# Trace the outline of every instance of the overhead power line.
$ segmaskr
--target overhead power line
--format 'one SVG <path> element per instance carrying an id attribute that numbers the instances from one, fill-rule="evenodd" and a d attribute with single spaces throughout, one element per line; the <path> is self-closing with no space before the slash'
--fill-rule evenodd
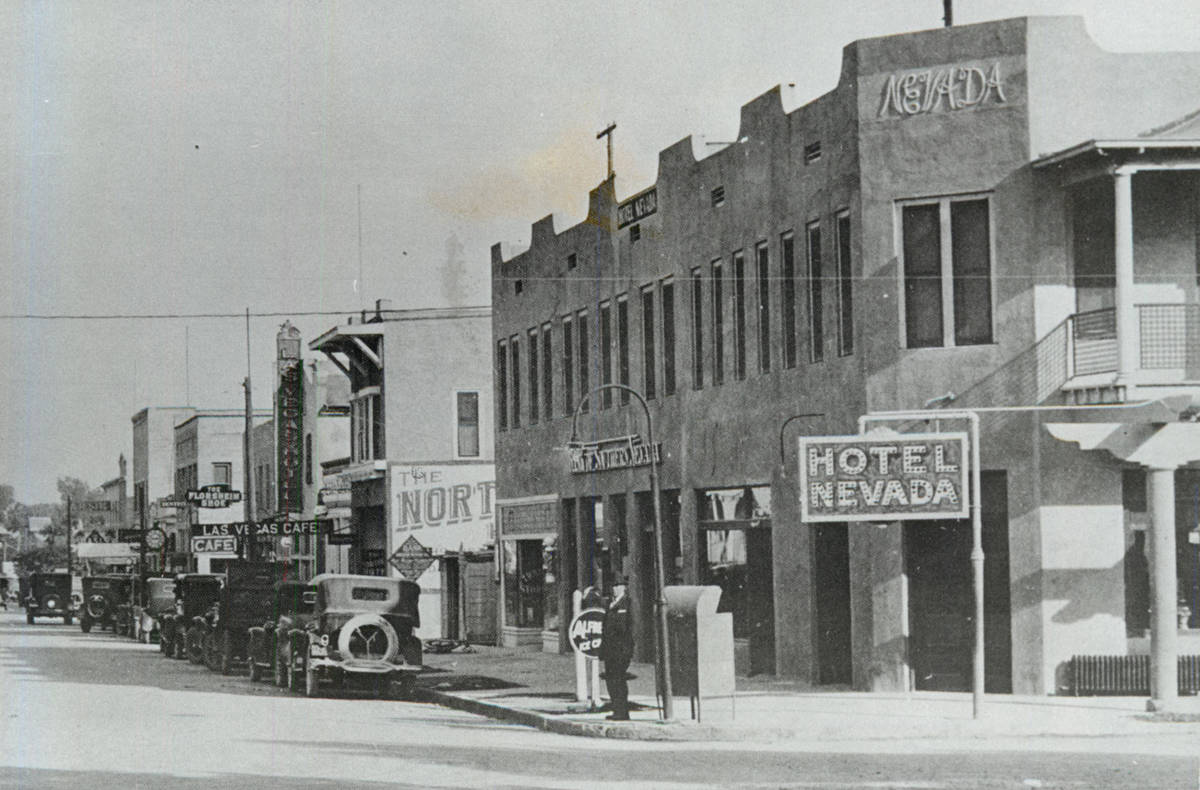
<path id="1" fill-rule="evenodd" d="M 34 313 L 12 314 L 0 314 L 0 320 L 149 320 L 246 318 L 247 313 L 243 311 L 226 313 L 122 313 L 100 314 L 68 313 L 38 314 Z M 361 310 L 350 308 L 345 310 L 327 311 L 291 311 L 269 312 L 250 312 L 248 317 L 255 318 L 301 317 L 310 316 L 343 316 L 359 314 Z"/>

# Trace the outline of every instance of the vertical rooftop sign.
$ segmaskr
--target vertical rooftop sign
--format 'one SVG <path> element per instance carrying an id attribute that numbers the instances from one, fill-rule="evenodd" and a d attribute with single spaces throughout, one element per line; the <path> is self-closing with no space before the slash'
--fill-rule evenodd
<path id="1" fill-rule="evenodd" d="M 799 441 L 799 472 L 802 522 L 885 521 L 920 519 L 961 519 L 969 516 L 967 433 L 951 433 L 801 437 Z"/>

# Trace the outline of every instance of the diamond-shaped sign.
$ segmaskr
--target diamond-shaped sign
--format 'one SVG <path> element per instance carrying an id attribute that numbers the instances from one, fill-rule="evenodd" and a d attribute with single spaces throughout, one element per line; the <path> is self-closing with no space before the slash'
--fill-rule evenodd
<path id="1" fill-rule="evenodd" d="M 414 537 L 409 536 L 390 558 L 390 562 L 399 572 L 403 578 L 414 581 L 422 575 L 432 564 L 435 559 L 431 551 L 425 547 Z"/>

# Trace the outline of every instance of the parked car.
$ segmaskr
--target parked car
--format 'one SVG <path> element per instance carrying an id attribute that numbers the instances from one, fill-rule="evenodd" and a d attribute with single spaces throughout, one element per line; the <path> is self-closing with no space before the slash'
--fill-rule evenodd
<path id="1" fill-rule="evenodd" d="M 174 613 L 176 579 L 167 577 L 147 578 L 145 585 L 143 601 L 141 605 L 134 605 L 132 614 L 134 622 L 132 636 L 139 641 L 148 644 L 157 638 L 160 645 L 160 651 L 165 652 L 160 623 L 160 619 L 165 615 Z"/>
<path id="2" fill-rule="evenodd" d="M 223 575 L 185 573 L 176 576 L 174 594 L 175 599 L 174 612 L 164 614 L 160 622 L 161 634 L 160 648 L 164 654 L 178 659 L 187 658 L 194 663 L 200 663 L 203 658 L 203 647 L 201 626 L 217 602 L 224 579 Z"/>
<path id="3" fill-rule="evenodd" d="M 36 617 L 61 617 L 65 625 L 71 625 L 73 621 L 71 602 L 72 577 L 70 573 L 44 572 L 35 572 L 29 576 L 29 591 L 25 602 L 27 624 L 33 624 Z"/>
<path id="4" fill-rule="evenodd" d="M 224 674 L 231 674 L 236 663 L 246 659 L 249 627 L 253 624 L 261 623 L 273 614 L 275 585 L 281 581 L 286 565 L 280 562 L 238 560 L 227 564 L 225 582 L 214 617 L 203 620 L 205 662 L 210 669 L 219 670 Z"/>
<path id="5" fill-rule="evenodd" d="M 393 682 L 399 683 L 404 696 L 411 691 L 422 665 L 422 644 L 413 632 L 419 625 L 418 601 L 420 590 L 416 582 L 386 577 L 334 574 L 322 574 L 312 579 L 318 593 L 313 618 L 302 630 L 296 629 L 289 634 L 290 663 L 287 668 L 289 686 L 298 691 L 302 677 L 304 693 L 310 697 L 319 695 L 322 684 L 331 683 L 339 687 L 367 687 L 384 697 L 390 692 Z"/>
<path id="6" fill-rule="evenodd" d="M 270 618 L 261 625 L 252 626 L 248 630 L 247 650 L 250 680 L 257 681 L 265 674 L 272 675 L 277 686 L 287 686 L 286 668 L 290 665 L 289 636 L 293 631 L 302 631 L 314 615 L 317 592 L 314 584 L 306 582 L 287 580 L 276 584 L 273 591 L 273 604 Z"/>
<path id="7" fill-rule="evenodd" d="M 118 605 L 128 597 L 130 586 L 130 577 L 113 574 L 97 575 L 82 578 L 82 605 L 79 613 L 81 630 L 85 633 L 89 633 L 93 627 L 116 629 L 116 613 Z"/>

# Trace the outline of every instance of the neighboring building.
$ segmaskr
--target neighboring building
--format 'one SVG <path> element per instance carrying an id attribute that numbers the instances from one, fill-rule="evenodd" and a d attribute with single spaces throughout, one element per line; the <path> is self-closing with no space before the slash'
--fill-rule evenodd
<path id="1" fill-rule="evenodd" d="M 189 535 L 193 534 L 197 525 L 208 525 L 242 523 L 248 520 L 247 503 L 243 493 L 245 446 L 244 433 L 246 414 L 244 410 L 196 410 L 174 427 L 174 456 L 175 462 L 174 499 L 185 500 L 189 491 L 197 491 L 207 486 L 222 486 L 227 491 L 236 493 L 234 500 L 220 507 L 203 507 L 191 502 L 180 511 L 181 521 L 189 526 Z M 190 571 L 202 573 L 222 573 L 229 559 L 239 556 L 237 544 L 231 539 L 227 541 L 212 541 L 200 550 L 191 552 Z M 271 411 L 255 410 L 252 430 L 270 418 Z"/>
<path id="2" fill-rule="evenodd" d="M 505 641 L 562 648 L 571 590 L 629 575 L 641 658 L 653 655 L 652 520 L 645 419 L 636 400 L 613 388 L 591 397 L 572 437 L 572 417 L 584 394 L 604 383 L 628 384 L 648 398 L 660 459 L 667 582 L 721 585 L 723 610 L 732 612 L 740 669 L 875 690 L 970 689 L 973 618 L 970 521 L 801 523 L 797 435 L 855 435 L 863 413 L 918 408 L 942 396 L 955 407 L 1064 407 L 982 414 L 982 490 L 987 690 L 1045 695 L 1062 689 L 1071 655 L 1146 653 L 1148 586 L 1145 529 L 1153 524 L 1178 562 L 1182 651 L 1200 652 L 1200 568 L 1193 536 L 1200 485 L 1196 423 L 1174 423 L 1167 442 L 1158 422 L 1180 419 L 1174 407 L 1110 408 L 1174 394 L 1200 398 L 1200 175 L 1200 53 L 1113 54 L 1098 50 L 1076 18 L 1022 18 L 859 41 L 845 47 L 838 87 L 807 105 L 785 112 L 777 88 L 743 106 L 738 141 L 698 161 L 690 137 L 661 152 L 656 183 L 618 201 L 611 178 L 591 192 L 587 220 L 560 231 L 549 216 L 533 224 L 530 249 L 514 256 L 492 248 L 499 530 L 503 548 Z"/>
<path id="3" fill-rule="evenodd" d="M 197 412 L 193 407 L 146 407 L 131 417 L 133 433 L 131 529 L 161 529 L 166 537 L 160 550 L 147 553 L 147 571 L 154 573 L 165 571 L 180 572 L 189 570 L 189 534 L 186 518 L 177 517 L 177 509 L 158 505 L 160 500 L 173 498 L 175 487 L 175 424 Z"/>
<path id="4" fill-rule="evenodd" d="M 495 588 L 492 571 L 494 465 L 489 355 L 491 316 L 489 307 L 391 311 L 378 304 L 374 312 L 332 329 L 311 342 L 308 347 L 326 354 L 350 381 L 350 461 L 341 472 L 333 457 L 322 466 L 339 505 L 346 506 L 337 477 L 349 483 L 350 524 L 353 535 L 348 557 L 351 572 L 378 575 L 409 575 L 421 584 L 422 636 L 466 637 L 479 643 L 495 637 Z M 427 550 L 433 560 L 419 561 Z"/>

